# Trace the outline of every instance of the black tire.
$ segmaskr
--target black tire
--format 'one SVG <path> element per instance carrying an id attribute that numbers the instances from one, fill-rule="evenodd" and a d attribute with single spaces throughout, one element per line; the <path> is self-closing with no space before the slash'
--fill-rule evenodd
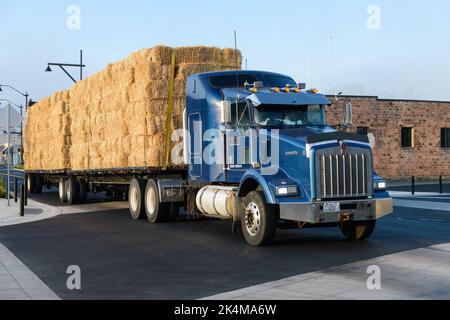
<path id="1" fill-rule="evenodd" d="M 62 178 L 61 178 L 58 185 L 58 193 L 60 202 L 64 203 L 67 202 L 66 184 L 66 181 Z"/>
<path id="2" fill-rule="evenodd" d="M 41 194 L 43 190 L 44 180 L 43 182 L 43 177 L 39 175 L 36 175 L 35 178 L 35 187 L 34 192 L 37 194 Z"/>
<path id="3" fill-rule="evenodd" d="M 79 202 L 82 203 L 86 202 L 88 190 L 88 186 L 86 181 L 82 179 L 81 178 L 78 182 L 79 198 Z"/>
<path id="4" fill-rule="evenodd" d="M 66 196 L 68 204 L 71 205 L 78 203 L 79 199 L 79 185 L 75 178 L 72 177 L 67 180 L 66 181 Z"/>
<path id="5" fill-rule="evenodd" d="M 34 194 L 36 190 L 36 176 L 32 174 L 31 174 L 27 176 L 27 182 L 28 194 Z"/>
<path id="6" fill-rule="evenodd" d="M 145 218 L 146 214 L 145 209 L 145 184 L 144 180 L 140 179 L 133 179 L 130 185 L 129 191 L 129 195 L 128 199 L 130 213 L 133 220 L 139 220 Z"/>
<path id="7" fill-rule="evenodd" d="M 371 237 L 375 229 L 376 225 L 376 219 L 371 221 L 353 222 L 342 222 L 340 226 L 341 231 L 348 241 L 362 241 L 366 240 Z"/>
<path id="8" fill-rule="evenodd" d="M 246 240 L 249 245 L 257 247 L 258 246 L 266 246 L 272 244 L 276 231 L 277 220 L 276 217 L 276 211 L 274 207 L 266 203 L 264 195 L 260 192 L 254 191 L 247 195 L 243 202 L 243 205 L 241 209 L 241 224 L 243 233 Z"/>
<path id="9" fill-rule="evenodd" d="M 171 203 L 160 203 L 159 191 L 156 181 L 152 179 L 147 182 L 145 193 L 145 209 L 147 218 L 150 223 L 157 223 L 168 222 L 171 216 Z"/>
<path id="10" fill-rule="evenodd" d="M 167 222 L 176 222 L 179 216 L 180 208 L 181 210 L 182 204 L 180 203 L 170 203 L 169 214 L 168 219 L 167 217 Z"/>

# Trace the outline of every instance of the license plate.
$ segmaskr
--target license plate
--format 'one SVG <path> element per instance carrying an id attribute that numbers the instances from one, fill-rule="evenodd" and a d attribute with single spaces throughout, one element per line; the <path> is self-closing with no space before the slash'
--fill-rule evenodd
<path id="1" fill-rule="evenodd" d="M 324 203 L 324 213 L 337 213 L 341 211 L 340 207 L 340 203 L 338 202 L 326 202 L 328 203 Z"/>

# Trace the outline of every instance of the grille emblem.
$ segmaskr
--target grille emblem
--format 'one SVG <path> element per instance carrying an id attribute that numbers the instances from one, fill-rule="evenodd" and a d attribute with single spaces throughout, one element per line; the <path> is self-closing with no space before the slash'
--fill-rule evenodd
<path id="1" fill-rule="evenodd" d="M 347 147 L 347 145 L 345 141 L 341 141 L 339 142 L 340 144 L 340 151 L 341 155 L 346 155 Z"/>

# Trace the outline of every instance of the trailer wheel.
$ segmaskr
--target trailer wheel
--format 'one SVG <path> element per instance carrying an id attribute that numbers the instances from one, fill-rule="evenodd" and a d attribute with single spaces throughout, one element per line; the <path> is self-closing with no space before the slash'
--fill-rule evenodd
<path id="1" fill-rule="evenodd" d="M 36 176 L 32 174 L 31 174 L 27 176 L 27 183 L 28 193 L 30 194 L 34 194 L 36 189 Z"/>
<path id="2" fill-rule="evenodd" d="M 59 181 L 58 188 L 59 189 L 58 192 L 60 202 L 65 203 L 63 202 L 67 202 L 66 184 L 65 180 L 62 177 Z"/>
<path id="3" fill-rule="evenodd" d="M 169 220 L 171 212 L 171 208 L 170 203 L 161 203 L 160 201 L 159 192 L 157 184 L 154 179 L 150 179 L 147 183 L 145 195 L 145 204 L 146 214 L 147 218 L 150 223 L 158 223 L 170 221 Z"/>
<path id="4" fill-rule="evenodd" d="M 43 177 L 39 175 L 36 175 L 35 178 L 35 188 L 34 192 L 38 194 L 41 194 L 43 189 L 44 181 L 43 182 Z"/>
<path id="5" fill-rule="evenodd" d="M 169 215 L 167 219 L 167 222 L 176 222 L 179 216 L 179 212 L 181 208 L 182 204 L 178 203 L 170 203 L 169 211 Z"/>
<path id="6" fill-rule="evenodd" d="M 133 179 L 130 185 L 129 190 L 129 207 L 132 219 L 137 220 L 145 218 L 145 182 L 141 179 Z"/>
<path id="7" fill-rule="evenodd" d="M 69 205 L 75 204 L 78 202 L 79 198 L 79 186 L 77 181 L 72 177 L 70 177 L 66 182 L 66 188 L 65 186 L 66 191 L 66 195 L 67 201 Z"/>
<path id="8" fill-rule="evenodd" d="M 87 183 L 85 180 L 81 179 L 78 182 L 79 197 L 79 201 L 80 203 L 84 203 L 86 201 L 87 197 L 88 190 L 86 189 L 88 188 Z"/>
<path id="9" fill-rule="evenodd" d="M 243 206 L 241 209 L 241 224 L 244 236 L 249 245 L 254 246 L 266 246 L 271 244 L 274 238 L 276 231 L 276 213 L 274 208 L 266 203 L 264 196 L 261 192 L 253 191 L 247 195 L 243 202 Z"/>
<path id="10" fill-rule="evenodd" d="M 342 222 L 340 226 L 341 232 L 343 233 L 347 240 L 354 241 L 362 241 L 368 239 L 373 233 L 375 229 L 376 225 L 376 219 L 371 221 L 355 222 Z"/>

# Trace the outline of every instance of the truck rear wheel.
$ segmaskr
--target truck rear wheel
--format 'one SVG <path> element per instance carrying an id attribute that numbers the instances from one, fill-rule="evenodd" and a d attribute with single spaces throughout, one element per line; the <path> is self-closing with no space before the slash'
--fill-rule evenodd
<path id="1" fill-rule="evenodd" d="M 67 180 L 66 181 L 66 188 L 65 186 L 66 192 L 66 198 L 69 205 L 75 204 L 78 202 L 79 198 L 79 185 L 75 178 L 72 177 Z"/>
<path id="2" fill-rule="evenodd" d="M 171 213 L 171 203 L 161 203 L 160 201 L 159 192 L 157 184 L 155 180 L 148 180 L 145 193 L 145 204 L 146 214 L 147 218 L 150 223 L 158 223 L 165 222 L 169 221 Z"/>
<path id="3" fill-rule="evenodd" d="M 36 176 L 32 174 L 29 174 L 27 177 L 27 183 L 28 193 L 30 194 L 34 194 L 36 189 Z"/>
<path id="4" fill-rule="evenodd" d="M 264 196 L 261 192 L 253 191 L 247 195 L 243 202 L 243 208 L 241 208 L 241 224 L 244 236 L 249 245 L 254 246 L 263 246 L 270 245 L 272 242 L 276 232 L 276 217 L 274 208 L 266 203 Z"/>
<path id="5" fill-rule="evenodd" d="M 352 221 L 346 222 L 342 222 L 340 226 L 341 231 L 348 240 L 353 241 L 362 241 L 368 239 L 373 233 L 375 229 L 376 225 L 376 220 L 371 221 L 353 222 Z"/>
<path id="6" fill-rule="evenodd" d="M 136 220 L 143 219 L 146 213 L 145 210 L 145 182 L 141 179 L 133 179 L 130 185 L 129 190 L 129 195 L 128 199 L 130 212 L 132 219 Z"/>
<path id="7" fill-rule="evenodd" d="M 60 202 L 65 203 L 63 202 L 67 202 L 66 184 L 64 179 L 62 177 L 59 181 L 58 188 L 58 193 Z"/>
<path id="8" fill-rule="evenodd" d="M 78 182 L 79 197 L 79 201 L 80 203 L 84 203 L 86 201 L 87 197 L 88 190 L 88 186 L 86 181 L 82 179 L 81 178 Z"/>
<path id="9" fill-rule="evenodd" d="M 38 175 L 36 175 L 35 178 L 35 185 L 34 192 L 38 194 L 41 194 L 43 189 L 44 182 L 42 176 Z"/>

